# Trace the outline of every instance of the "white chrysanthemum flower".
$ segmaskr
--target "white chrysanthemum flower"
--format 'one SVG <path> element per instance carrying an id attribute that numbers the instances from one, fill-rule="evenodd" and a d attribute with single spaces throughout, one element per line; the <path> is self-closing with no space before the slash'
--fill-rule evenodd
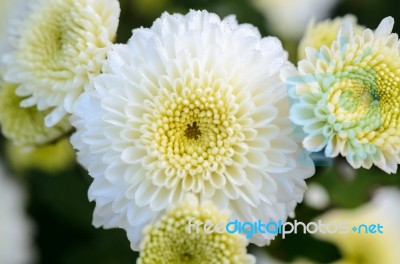
<path id="1" fill-rule="evenodd" d="M 139 264 L 151 264 L 162 263 L 166 264 L 187 263 L 195 264 L 210 263 L 241 264 L 255 264 L 255 258 L 246 252 L 246 247 L 249 243 L 244 236 L 237 234 L 229 234 L 225 230 L 221 233 L 218 232 L 208 233 L 204 230 L 206 222 L 215 225 L 220 223 L 227 224 L 229 220 L 229 212 L 221 212 L 209 201 L 200 204 L 196 196 L 192 195 L 187 195 L 184 200 L 170 207 L 162 218 L 154 224 L 145 228 L 145 235 L 141 246 L 140 257 L 137 262 Z M 200 225 L 198 229 L 189 230 L 189 222 L 195 225 Z"/>
<path id="2" fill-rule="evenodd" d="M 257 29 L 249 25 L 239 25 L 232 16 L 221 21 L 218 15 L 193 10 L 187 15 L 173 15 L 165 14 L 148 29 L 136 29 L 127 45 L 115 45 L 109 53 L 105 73 L 94 79 L 95 90 L 83 93 L 74 110 L 73 125 L 78 129 L 71 142 L 78 151 L 78 158 L 94 179 L 89 191 L 89 198 L 97 202 L 94 217 L 94 226 L 122 227 L 127 230 L 133 249 L 137 249 L 143 227 L 163 214 L 168 205 L 181 200 L 185 193 L 194 193 L 202 199 L 212 200 L 221 209 L 229 208 L 232 212 L 232 218 L 247 221 L 257 219 L 284 220 L 292 213 L 296 203 L 301 201 L 306 187 L 304 179 L 314 174 L 314 167 L 308 157 L 300 158 L 298 146 L 291 136 L 287 92 L 279 76 L 282 68 L 291 67 L 279 40 L 273 37 L 261 38 Z M 269 234 L 253 236 L 251 241 L 263 246 L 272 238 Z"/>
<path id="3" fill-rule="evenodd" d="M 18 96 L 27 97 L 21 102 L 21 106 L 26 107 L 36 106 L 40 110 L 52 110 L 45 120 L 46 126 L 55 126 L 66 114 L 71 112 L 74 104 L 89 82 L 90 78 L 99 74 L 108 49 L 115 37 L 120 10 L 118 0 L 39 0 L 31 9 L 26 19 L 15 31 L 15 49 L 4 57 L 6 68 L 4 79 L 8 82 L 20 84 L 16 92 Z"/>
<path id="4" fill-rule="evenodd" d="M 0 168 L 0 263 L 5 264 L 20 264 L 33 263 L 34 257 L 32 245 L 32 227 L 24 211 L 24 200 L 22 191 L 17 184 L 7 177 L 5 176 L 2 168 Z"/>
<path id="5" fill-rule="evenodd" d="M 313 18 L 318 21 L 327 17 L 332 9 L 338 1 L 336 0 L 252 0 L 254 6 L 260 10 L 264 14 L 269 26 L 278 34 L 283 37 L 296 40 L 302 37 L 310 18 Z"/>
<path id="6" fill-rule="evenodd" d="M 306 149 L 317 152 L 325 148 L 325 155 L 329 157 L 344 156 L 354 168 L 369 168 L 374 164 L 388 173 L 395 173 L 400 159 L 400 80 L 398 76 L 400 72 L 400 52 L 398 48 L 399 42 L 397 34 L 391 34 L 394 22 L 393 18 L 389 17 L 383 20 L 375 31 L 367 29 L 360 34 L 354 34 L 352 25 L 348 20 L 344 23 L 339 32 L 337 39 L 330 47 L 324 46 L 318 51 L 311 48 L 306 50 L 307 59 L 300 61 L 298 68 L 299 72 L 285 73 L 290 76 L 287 80 L 289 85 L 294 85 L 293 96 L 299 101 L 292 107 L 291 116 L 295 123 L 302 126 L 306 136 L 303 143 Z"/>
<path id="7" fill-rule="evenodd" d="M 334 19 L 329 19 L 319 22 L 314 21 L 316 20 L 311 20 L 304 35 L 300 42 L 298 49 L 298 59 L 305 59 L 306 57 L 305 49 L 308 47 L 311 47 L 317 50 L 324 46 L 329 46 L 337 39 L 337 35 L 344 21 L 349 21 L 352 23 L 355 34 L 361 34 L 365 28 L 362 26 L 357 24 L 357 18 L 352 15 L 347 15 L 343 17 L 337 17 Z"/>
<path id="8" fill-rule="evenodd" d="M 343 258 L 333 263 L 338 264 L 355 264 L 359 263 L 368 264 L 373 264 L 377 263 L 384 264 L 389 264 L 400 263 L 400 251 L 395 249 L 395 245 L 400 245 L 400 211 L 397 209 L 400 202 L 400 190 L 396 188 L 385 187 L 377 190 L 373 197 L 372 201 L 358 208 L 351 210 L 338 209 L 329 211 L 317 219 L 325 223 L 334 222 L 338 223 L 343 222 L 347 222 L 347 226 L 351 228 L 356 227 L 354 230 L 350 230 L 348 234 L 334 233 L 321 233 L 319 232 L 315 234 L 318 238 L 335 244 L 339 249 Z M 363 224 L 369 226 L 375 223 L 375 234 L 371 233 L 365 233 L 365 227 L 359 227 Z"/>

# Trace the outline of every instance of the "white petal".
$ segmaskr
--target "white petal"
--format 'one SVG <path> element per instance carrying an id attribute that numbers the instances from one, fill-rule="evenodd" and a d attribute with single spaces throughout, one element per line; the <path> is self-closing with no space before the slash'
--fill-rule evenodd
<path id="1" fill-rule="evenodd" d="M 376 38 L 387 36 L 391 34 L 393 29 L 394 24 L 394 20 L 393 17 L 389 17 L 391 16 L 384 18 L 380 23 L 376 30 L 375 29 L 374 34 Z"/>

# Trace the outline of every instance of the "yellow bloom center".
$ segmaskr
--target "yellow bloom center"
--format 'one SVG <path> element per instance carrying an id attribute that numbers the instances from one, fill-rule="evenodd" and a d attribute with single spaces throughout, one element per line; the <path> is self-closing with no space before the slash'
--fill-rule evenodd
<path id="1" fill-rule="evenodd" d="M 161 103 L 155 106 L 154 115 L 148 118 L 147 129 L 151 136 L 144 135 L 143 140 L 149 140 L 153 150 L 153 154 L 160 162 L 161 169 L 165 169 L 166 176 L 182 178 L 188 176 L 185 182 L 185 188 L 197 190 L 203 185 L 197 181 L 209 179 L 211 173 L 223 173 L 226 165 L 231 165 L 234 152 L 234 144 L 244 140 L 244 135 L 241 131 L 241 126 L 237 121 L 235 115 L 237 108 L 234 97 L 230 95 L 230 87 L 219 83 L 211 87 L 207 83 L 203 89 L 199 83 L 195 81 L 188 85 L 179 85 L 174 88 L 174 93 L 164 91 L 157 100 Z"/>

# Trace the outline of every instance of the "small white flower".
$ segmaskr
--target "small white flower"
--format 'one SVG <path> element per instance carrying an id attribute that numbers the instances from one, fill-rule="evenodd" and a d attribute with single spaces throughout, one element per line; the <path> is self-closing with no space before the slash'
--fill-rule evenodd
<path id="1" fill-rule="evenodd" d="M 24 212 L 24 204 L 23 193 L 19 186 L 5 175 L 4 176 L 3 168 L 0 168 L 0 263 L 5 264 L 20 264 L 33 263 L 34 257 L 31 238 L 32 236 L 32 227 L 30 222 Z"/>
<path id="2" fill-rule="evenodd" d="M 109 53 L 105 72 L 94 79 L 95 90 L 83 93 L 74 110 L 73 125 L 78 129 L 71 139 L 74 147 L 78 149 L 78 158 L 94 179 L 89 191 L 89 198 L 97 202 L 94 214 L 94 226 L 121 227 L 126 229 L 134 249 L 138 249 L 138 245 L 144 225 L 156 220 L 168 206 L 182 199 L 186 193 L 195 193 L 202 200 L 211 200 L 221 209 L 231 209 L 233 219 L 252 221 L 256 219 L 285 220 L 293 211 L 297 202 L 301 201 L 306 187 L 304 180 L 315 172 L 309 157 L 300 158 L 298 146 L 291 136 L 291 127 L 288 115 L 288 101 L 286 89 L 279 75 L 283 68 L 291 67 L 279 40 L 272 37 L 262 38 L 257 30 L 249 25 L 238 25 L 233 16 L 222 20 L 217 15 L 202 11 L 192 11 L 186 15 L 173 15 L 165 14 L 148 29 L 136 29 L 127 45 L 115 45 Z M 269 234 L 253 236 L 251 242 L 264 245 L 273 237 Z"/>
<path id="3" fill-rule="evenodd" d="M 75 102 L 86 86 L 92 76 L 99 74 L 108 48 L 112 43 L 118 26 L 119 4 L 117 0 L 40 0 L 33 5 L 27 17 L 15 31 L 15 49 L 4 57 L 6 69 L 4 78 L 7 82 L 20 84 L 16 92 L 17 96 L 26 97 L 21 103 L 22 107 L 36 106 L 39 110 L 52 110 L 45 120 L 46 126 L 54 126 L 68 113 L 70 113 Z"/>
<path id="4" fill-rule="evenodd" d="M 317 183 L 310 183 L 304 197 L 304 203 L 308 205 L 310 207 L 316 209 L 322 209 L 326 208 L 329 204 L 330 201 L 328 192 L 327 191 L 323 186 Z"/>
<path id="5" fill-rule="evenodd" d="M 269 26 L 278 34 L 283 37 L 296 40 L 300 38 L 304 32 L 310 19 L 313 18 L 317 21 L 326 18 L 331 10 L 339 0 L 251 0 L 254 4 L 265 16 Z"/>

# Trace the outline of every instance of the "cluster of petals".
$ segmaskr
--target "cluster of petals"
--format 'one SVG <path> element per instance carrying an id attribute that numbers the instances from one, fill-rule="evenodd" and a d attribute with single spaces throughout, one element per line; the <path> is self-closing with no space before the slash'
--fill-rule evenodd
<path id="1" fill-rule="evenodd" d="M 340 29 L 336 40 L 329 46 L 323 46 L 318 50 L 311 48 L 306 49 L 306 58 L 298 63 L 298 71 L 287 71 L 284 75 L 290 88 L 290 94 L 297 100 L 291 109 L 291 117 L 295 124 L 302 126 L 305 136 L 303 142 L 304 147 L 310 151 L 317 152 L 324 150 L 326 157 L 344 156 L 353 168 L 369 168 L 374 164 L 388 173 L 395 173 L 400 159 L 400 95 L 400 59 L 399 40 L 397 34 L 392 33 L 394 22 L 393 18 L 387 16 L 379 25 L 376 30 L 366 29 L 357 35 L 353 29 L 351 21 L 345 21 Z"/>
<path id="2" fill-rule="evenodd" d="M 45 118 L 44 123 L 49 127 L 56 125 L 71 112 L 74 104 L 81 93 L 87 88 L 91 78 L 100 73 L 108 48 L 112 45 L 118 25 L 120 9 L 118 0 L 38 0 L 30 4 L 30 8 L 25 17 L 17 26 L 11 28 L 13 49 L 3 57 L 5 70 L 4 79 L 7 83 L 18 84 L 16 95 L 24 98 L 21 103 L 22 107 L 35 107 L 41 111 L 46 110 L 50 111 Z"/>

